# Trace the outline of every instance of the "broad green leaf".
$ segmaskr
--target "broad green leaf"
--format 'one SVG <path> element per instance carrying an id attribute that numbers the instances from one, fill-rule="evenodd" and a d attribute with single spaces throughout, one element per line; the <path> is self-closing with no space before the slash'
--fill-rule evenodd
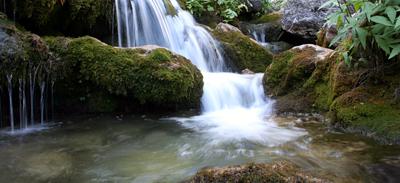
<path id="1" fill-rule="evenodd" d="M 396 18 L 396 14 L 397 14 L 396 10 L 392 7 L 387 7 L 385 11 L 385 12 L 388 16 L 390 21 L 391 21 L 392 24 L 395 24 Z"/>
<path id="2" fill-rule="evenodd" d="M 400 44 L 399 44 L 395 46 L 392 51 L 389 57 L 389 59 L 391 59 L 395 57 L 400 54 Z"/>
<path id="3" fill-rule="evenodd" d="M 378 45 L 381 49 L 385 51 L 386 54 L 390 54 L 390 49 L 389 45 L 386 40 L 383 39 L 379 36 L 375 36 L 375 39 Z"/>
<path id="4" fill-rule="evenodd" d="M 346 52 L 342 53 L 342 55 L 344 59 L 344 62 L 347 63 L 345 64 L 349 66 L 351 63 L 351 58 L 348 53 L 349 52 Z"/>
<path id="5" fill-rule="evenodd" d="M 388 26 L 393 26 L 393 25 L 389 20 L 389 19 L 383 16 L 373 16 L 372 18 L 371 16 L 371 21 L 372 21 L 376 23 Z"/>
<path id="6" fill-rule="evenodd" d="M 330 46 L 330 47 L 334 45 L 344 38 L 345 34 L 339 34 L 333 38 L 329 46 Z"/>
<path id="7" fill-rule="evenodd" d="M 361 45 L 362 45 L 365 50 L 367 46 L 367 39 L 366 41 L 368 32 L 366 29 L 360 27 L 356 27 L 355 29 L 357 33 L 359 40 L 360 38 Z"/>
<path id="8" fill-rule="evenodd" d="M 397 21 L 395 25 L 395 29 L 400 29 L 400 15 L 397 19 Z"/>
<path id="9" fill-rule="evenodd" d="M 377 34 L 383 32 L 385 28 L 385 26 L 381 24 L 376 24 L 372 26 L 372 32 L 373 34 Z"/>
<path id="10" fill-rule="evenodd" d="M 373 13 L 373 10 L 375 6 L 376 5 L 370 2 L 366 2 L 364 6 L 364 12 L 366 13 L 368 21 L 370 21 L 370 19 Z"/>

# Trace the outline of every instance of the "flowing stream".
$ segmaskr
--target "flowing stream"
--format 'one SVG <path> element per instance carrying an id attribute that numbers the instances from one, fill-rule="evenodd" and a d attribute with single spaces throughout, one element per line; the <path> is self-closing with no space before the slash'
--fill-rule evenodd
<path id="1" fill-rule="evenodd" d="M 15 130 L 12 94 L 13 78 L 11 74 L 7 75 L 8 87 L 3 90 L 4 94 L 8 91 L 9 113 L 12 133 L 7 129 L 0 130 L 0 182 L 136 182 L 140 183 L 155 182 L 179 182 L 187 179 L 201 169 L 207 167 L 234 165 L 252 162 L 269 163 L 278 160 L 286 160 L 294 163 L 304 170 L 324 177 L 336 182 L 400 182 L 400 146 L 381 145 L 368 138 L 329 130 L 312 116 L 307 115 L 303 118 L 287 117 L 277 117 L 273 115 L 274 102 L 264 95 L 262 84 L 262 74 L 242 74 L 231 73 L 222 56 L 219 45 L 205 29 L 198 25 L 190 14 L 180 8 L 176 0 L 115 0 L 115 13 L 117 17 L 119 47 L 131 47 L 152 44 L 165 47 L 190 59 L 201 71 L 204 77 L 204 91 L 201 114 L 191 111 L 185 111 L 175 114 L 163 115 L 121 116 L 69 116 L 58 123 L 49 123 L 43 126 L 47 115 L 46 109 L 52 108 L 53 102 L 53 81 L 35 81 L 36 72 L 29 74 L 30 105 L 34 94 L 35 84 L 37 85 L 40 108 L 40 121 L 42 125 L 26 130 Z M 24 125 L 28 124 L 27 100 L 23 96 L 22 103 Z M 52 91 L 47 100 L 46 90 Z M 30 111 L 32 121 L 35 111 Z M 27 82 L 22 82 L 22 86 L 26 87 Z"/>

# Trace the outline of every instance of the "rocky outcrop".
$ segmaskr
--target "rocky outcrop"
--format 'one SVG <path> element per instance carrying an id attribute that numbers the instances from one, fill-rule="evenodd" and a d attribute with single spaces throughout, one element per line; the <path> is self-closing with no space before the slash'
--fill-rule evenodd
<path id="1" fill-rule="evenodd" d="M 204 169 L 200 171 L 192 178 L 185 182 L 190 183 L 209 183 L 230 182 L 234 182 L 269 183 L 274 183 L 278 182 L 285 183 L 304 182 L 315 183 L 326 183 L 331 181 L 321 178 L 319 178 L 308 173 L 302 171 L 295 165 L 291 163 L 284 161 L 279 161 L 274 163 L 268 164 L 249 164 L 237 166 L 231 166 L 220 168 L 212 168 Z"/>
<path id="2" fill-rule="evenodd" d="M 47 41 L 58 60 L 64 64 L 65 76 L 58 87 L 64 88 L 59 98 L 64 98 L 65 105 L 78 105 L 83 103 L 89 106 L 88 108 L 106 112 L 118 110 L 130 109 L 134 110 L 138 106 L 145 106 L 160 107 L 157 109 L 173 109 L 187 107 L 196 107 L 200 105 L 200 98 L 202 95 L 203 82 L 201 72 L 185 58 L 160 47 L 154 46 L 148 46 L 136 48 L 115 48 L 105 44 L 91 37 L 84 37 L 75 39 L 71 39 L 59 37 L 47 37 Z"/>
<path id="3" fill-rule="evenodd" d="M 336 11 L 337 9 L 320 8 L 322 4 L 323 4 L 328 0 L 289 0 L 284 8 L 282 21 L 283 29 L 288 32 L 302 37 L 305 39 L 315 39 L 317 33 L 322 27 L 326 21 L 326 17 L 328 16 L 330 12 Z"/>
<path id="4" fill-rule="evenodd" d="M 219 41 L 224 49 L 225 56 L 228 60 L 232 62 L 233 66 L 237 68 L 238 71 L 249 69 L 255 72 L 263 72 L 267 66 L 271 63 L 273 56 L 268 50 L 261 46 L 255 41 L 251 39 L 242 33 L 239 29 L 228 24 L 220 23 L 217 27 L 213 32 L 214 37 Z"/>
<path id="5" fill-rule="evenodd" d="M 397 62 L 387 66 L 382 70 L 376 73 L 375 69 L 371 69 L 367 66 L 350 67 L 344 63 L 340 52 L 324 48 L 314 45 L 303 45 L 282 53 L 276 56 L 270 66 L 267 68 L 263 82 L 267 94 L 276 98 L 276 109 L 278 113 L 293 112 L 326 112 L 331 120 L 331 125 L 347 130 L 359 132 L 370 135 L 385 143 L 400 143 L 400 119 L 400 105 L 394 101 L 395 97 L 393 94 L 400 85 L 400 75 L 398 71 L 400 68 L 400 63 Z M 385 73 L 385 76 L 380 76 L 380 72 Z"/>

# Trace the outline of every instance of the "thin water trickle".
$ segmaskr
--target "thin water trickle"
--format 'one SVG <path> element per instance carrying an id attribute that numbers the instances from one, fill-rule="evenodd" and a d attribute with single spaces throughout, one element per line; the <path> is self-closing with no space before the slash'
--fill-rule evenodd
<path id="1" fill-rule="evenodd" d="M 10 122 L 11 132 L 14 132 L 14 114 L 13 105 L 13 101 L 12 92 L 13 94 L 12 87 L 12 83 L 13 75 L 11 74 L 7 74 L 8 88 L 9 104 L 9 110 L 10 114 L 9 119 L 10 117 Z"/>
<path id="2" fill-rule="evenodd" d="M 47 82 L 43 81 L 40 83 L 40 89 L 41 93 L 40 100 L 40 111 L 41 117 L 40 115 L 41 122 L 40 120 L 41 124 L 42 125 L 43 125 L 45 121 L 45 95 L 44 97 L 45 93 L 45 89 L 46 83 Z"/>
<path id="3" fill-rule="evenodd" d="M 27 129 L 28 127 L 28 113 L 27 109 L 26 94 L 26 83 L 25 78 L 22 83 L 23 85 L 22 99 L 23 119 L 23 125 L 24 129 Z"/>

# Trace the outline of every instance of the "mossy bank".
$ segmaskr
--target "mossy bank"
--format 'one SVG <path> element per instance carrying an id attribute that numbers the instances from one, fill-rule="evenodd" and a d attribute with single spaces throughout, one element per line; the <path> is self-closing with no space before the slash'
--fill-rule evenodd
<path id="1" fill-rule="evenodd" d="M 350 67 L 343 62 L 339 52 L 312 45 L 302 45 L 280 54 L 275 57 L 271 65 L 267 68 L 263 82 L 265 90 L 267 94 L 273 96 L 277 99 L 276 107 L 277 113 L 292 112 L 321 112 L 326 113 L 330 120 L 332 126 L 351 131 L 355 131 L 375 137 L 385 143 L 400 143 L 400 106 L 395 94 L 400 87 L 400 75 L 398 71 L 400 68 L 400 62 L 388 63 L 384 69 L 378 73 L 372 73 L 368 67 L 359 66 L 357 67 Z"/>

